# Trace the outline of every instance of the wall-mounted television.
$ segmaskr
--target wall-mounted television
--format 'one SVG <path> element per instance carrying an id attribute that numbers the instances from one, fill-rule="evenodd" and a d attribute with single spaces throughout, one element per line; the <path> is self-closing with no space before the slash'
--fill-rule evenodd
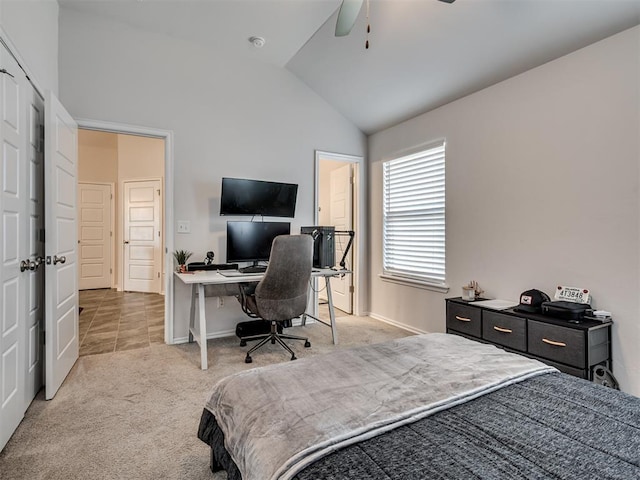
<path id="1" fill-rule="evenodd" d="M 285 217 L 294 218 L 298 185 L 286 183 L 223 177 L 222 182 L 222 188 L 220 210 L 220 215 L 227 215 L 250 216 L 256 215 L 278 217 Z"/>
<path id="2" fill-rule="evenodd" d="M 268 261 L 270 256 L 272 242 L 275 237 L 279 235 L 290 235 L 290 222 L 262 222 L 240 221 L 227 221 L 227 263 L 244 262 L 251 262 Z"/>

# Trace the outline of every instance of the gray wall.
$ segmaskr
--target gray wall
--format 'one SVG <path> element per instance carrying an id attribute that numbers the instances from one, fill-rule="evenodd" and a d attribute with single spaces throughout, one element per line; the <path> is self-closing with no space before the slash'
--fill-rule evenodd
<path id="1" fill-rule="evenodd" d="M 222 176 L 241 177 L 299 183 L 296 217 L 292 221 L 292 232 L 299 232 L 299 226 L 313 223 L 314 181 L 314 149 L 363 155 L 366 147 L 366 139 L 360 131 L 287 70 L 256 61 L 245 61 L 222 57 L 213 49 L 206 49 L 165 36 L 145 33 L 107 20 L 62 9 L 60 16 L 60 100 L 74 117 L 137 125 L 174 131 L 175 172 L 166 179 L 174 185 L 174 220 L 190 220 L 192 234 L 176 234 L 175 248 L 194 251 L 193 260 L 202 260 L 207 250 L 214 250 L 219 261 L 225 261 L 225 231 L 227 218 L 218 216 L 221 180 Z M 238 320 L 245 319 L 236 304 L 215 311 L 215 302 L 209 299 L 211 311 L 218 318 L 209 322 L 208 332 L 218 334 L 233 331 Z M 186 338 L 189 292 L 184 285 L 176 283 L 175 338 Z"/>
<path id="2" fill-rule="evenodd" d="M 594 306 L 614 313 L 613 339 L 614 372 L 626 390 L 640 396 L 639 223 L 639 144 L 640 28 L 636 27 L 477 93 L 369 137 L 371 228 L 370 237 L 371 315 L 400 322 L 420 330 L 433 332 L 445 330 L 445 297 L 461 295 L 461 286 L 476 279 L 490 298 L 517 300 L 522 291 L 536 287 L 552 295 L 557 284 L 590 288 Z M 381 216 L 382 162 L 401 150 L 439 138 L 447 138 L 446 200 L 447 278 L 451 290 L 446 294 L 386 282 L 377 276 L 382 272 Z"/>
<path id="3" fill-rule="evenodd" d="M 58 6 L 57 0 L 0 0 L 0 25 L 10 40 L 12 49 L 20 55 L 22 60 L 25 64 L 31 77 L 43 91 L 48 88 L 57 95 L 58 89 Z"/>

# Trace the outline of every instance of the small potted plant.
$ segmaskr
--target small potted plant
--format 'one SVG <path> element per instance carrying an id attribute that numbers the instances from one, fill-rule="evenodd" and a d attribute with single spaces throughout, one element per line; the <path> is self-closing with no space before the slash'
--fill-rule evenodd
<path id="1" fill-rule="evenodd" d="M 186 264 L 187 260 L 191 257 L 192 253 L 186 250 L 177 250 L 173 252 L 173 254 L 175 259 L 178 265 L 178 272 L 182 273 L 186 273 Z"/>

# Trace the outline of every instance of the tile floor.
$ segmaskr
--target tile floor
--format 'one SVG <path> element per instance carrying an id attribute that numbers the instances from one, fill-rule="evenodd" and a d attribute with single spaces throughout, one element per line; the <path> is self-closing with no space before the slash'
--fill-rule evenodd
<path id="1" fill-rule="evenodd" d="M 82 309 L 79 320 L 80 346 L 80 356 L 141 348 L 157 343 L 164 343 L 164 296 L 157 294 L 129 292 L 118 292 L 112 289 L 100 289 L 98 290 L 83 290 L 79 292 L 79 305 Z"/>

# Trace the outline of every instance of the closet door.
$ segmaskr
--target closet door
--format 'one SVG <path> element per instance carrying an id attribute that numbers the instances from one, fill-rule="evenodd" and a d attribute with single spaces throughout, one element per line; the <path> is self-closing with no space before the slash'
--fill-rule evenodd
<path id="1" fill-rule="evenodd" d="M 77 124 L 51 92 L 47 91 L 45 95 L 45 175 L 46 181 L 45 192 L 46 262 L 45 275 L 45 329 L 46 333 L 45 354 L 45 399 L 52 399 L 77 360 L 79 351 L 78 316 L 77 230 Z"/>
<path id="2" fill-rule="evenodd" d="M 44 101 L 32 87 L 28 92 L 29 105 L 27 116 L 29 130 L 28 135 L 27 153 L 29 159 L 27 172 L 28 212 L 29 223 L 28 228 L 28 245 L 29 267 L 26 306 L 27 306 L 26 319 L 27 336 L 26 341 L 26 404 L 29 405 L 43 385 L 43 363 L 44 295 L 44 280 L 45 266 L 43 262 L 45 254 L 44 235 L 44 131 L 43 127 L 44 115 Z"/>
<path id="3" fill-rule="evenodd" d="M 26 294 L 29 271 L 27 230 L 29 226 L 27 208 L 26 175 L 27 155 L 26 91 L 30 86 L 19 66 L 4 48 L 0 46 L 0 67 L 7 72 L 0 73 L 0 154 L 1 158 L 0 173 L 0 382 L 0 448 L 4 447 L 23 417 L 27 404 L 25 393 L 26 347 Z"/>

